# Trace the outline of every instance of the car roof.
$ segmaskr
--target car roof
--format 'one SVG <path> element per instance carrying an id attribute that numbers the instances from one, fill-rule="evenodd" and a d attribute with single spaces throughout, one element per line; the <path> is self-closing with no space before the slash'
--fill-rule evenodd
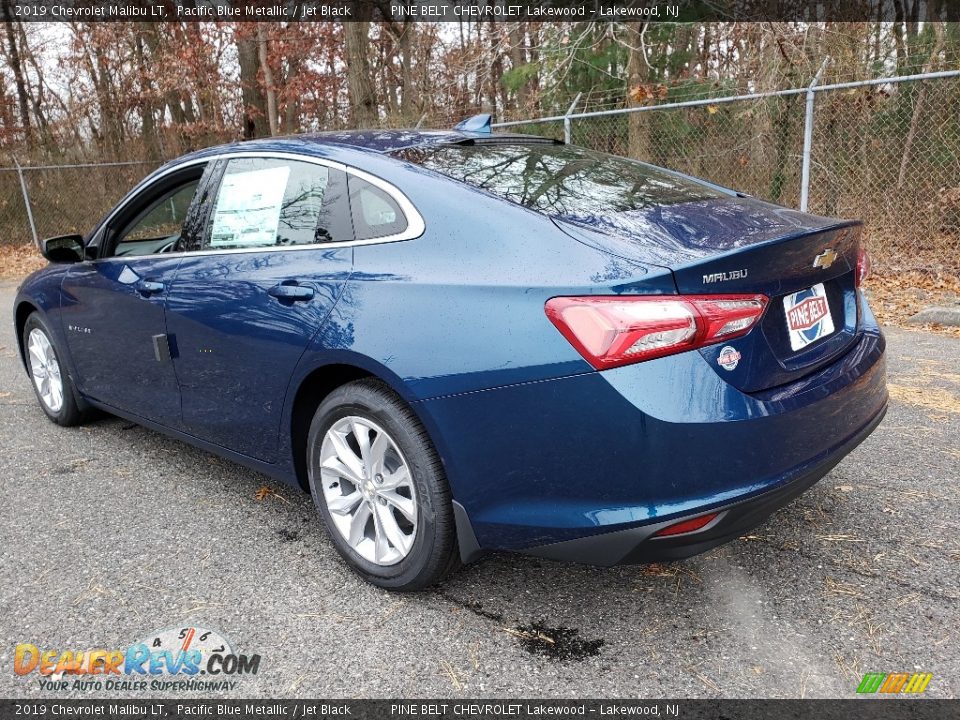
<path id="1" fill-rule="evenodd" d="M 403 149 L 473 142 L 483 143 L 492 142 L 558 142 L 541 136 L 506 133 L 492 133 L 454 130 L 415 129 L 391 129 L 387 130 L 353 130 L 310 133 L 237 141 L 196 151 L 180 157 L 169 164 L 178 164 L 187 160 L 236 152 L 272 151 L 277 152 L 287 151 L 303 154 L 328 157 L 341 151 L 358 151 L 381 155 Z"/>

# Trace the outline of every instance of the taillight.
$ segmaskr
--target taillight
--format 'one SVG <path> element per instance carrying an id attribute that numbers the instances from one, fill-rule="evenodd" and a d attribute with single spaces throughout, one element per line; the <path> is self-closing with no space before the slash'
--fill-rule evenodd
<path id="1" fill-rule="evenodd" d="M 855 281 L 856 287 L 860 287 L 863 281 L 869 276 L 871 268 L 871 263 L 866 249 L 861 246 L 859 249 L 855 277 Z"/>
<path id="2" fill-rule="evenodd" d="M 763 295 L 687 296 L 600 296 L 558 297 L 547 300 L 545 313 L 567 339 L 593 367 L 599 370 L 670 355 L 733 339 L 747 333 L 761 316 L 768 299 Z"/>

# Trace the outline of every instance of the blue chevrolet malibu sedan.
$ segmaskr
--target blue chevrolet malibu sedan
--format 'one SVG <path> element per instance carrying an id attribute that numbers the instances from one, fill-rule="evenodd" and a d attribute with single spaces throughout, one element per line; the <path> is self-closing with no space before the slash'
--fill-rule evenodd
<path id="1" fill-rule="evenodd" d="M 366 580 L 398 591 L 423 588 L 486 550 L 511 550 L 557 559 L 605 565 L 686 558 L 746 532 L 821 478 L 874 429 L 886 411 L 884 339 L 859 287 L 867 269 L 860 224 L 797 212 L 647 164 L 534 137 L 490 133 L 482 119 L 458 130 L 349 132 L 257 141 L 208 149 L 173 161 L 143 180 L 89 235 L 51 238 L 41 248 L 51 264 L 24 281 L 13 310 L 21 354 L 43 411 L 58 425 L 74 425 L 93 407 L 166 433 L 310 491 L 336 550 Z"/>

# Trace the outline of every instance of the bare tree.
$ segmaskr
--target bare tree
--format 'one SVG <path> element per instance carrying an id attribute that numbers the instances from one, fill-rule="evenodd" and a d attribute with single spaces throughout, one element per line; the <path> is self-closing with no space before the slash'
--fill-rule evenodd
<path id="1" fill-rule="evenodd" d="M 344 25 L 348 88 L 352 124 L 357 127 L 372 127 L 377 124 L 378 116 L 377 106 L 371 72 L 369 53 L 369 21 L 355 21 Z"/>
<path id="2" fill-rule="evenodd" d="M 19 21 L 14 21 L 11 9 L 11 0 L 3 0 L 0 4 L 3 14 L 9 59 L 9 63 L 14 75 L 21 123 L 27 143 L 32 146 L 33 139 L 29 108 L 29 100 L 20 53 L 16 39 L 15 23 L 19 25 Z"/>
<path id="3" fill-rule="evenodd" d="M 259 80 L 260 60 L 256 37 L 244 28 L 238 28 L 235 42 L 237 47 L 242 101 L 242 137 L 249 139 L 269 135 L 269 128 L 267 102 Z"/>

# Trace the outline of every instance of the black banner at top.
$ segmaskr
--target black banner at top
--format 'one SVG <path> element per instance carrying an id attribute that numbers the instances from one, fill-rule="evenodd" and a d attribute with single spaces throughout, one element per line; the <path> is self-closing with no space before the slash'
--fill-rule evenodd
<path id="1" fill-rule="evenodd" d="M 515 21 L 562 22 L 799 21 L 803 22 L 884 21 L 960 21 L 960 0 L 912 0 L 908 3 L 890 0 L 353 0 L 11 0 L 3 3 L 4 19 L 47 22 L 99 21 L 104 22 L 236 21 L 243 22 L 342 21 L 375 20 L 431 22 L 504 22 Z"/>

